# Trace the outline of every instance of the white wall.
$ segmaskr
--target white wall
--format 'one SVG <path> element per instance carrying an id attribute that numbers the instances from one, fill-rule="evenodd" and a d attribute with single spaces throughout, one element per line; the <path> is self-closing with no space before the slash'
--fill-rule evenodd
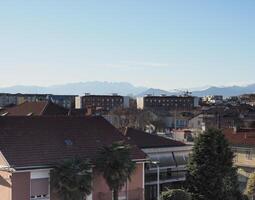
<path id="1" fill-rule="evenodd" d="M 138 97 L 137 100 L 137 108 L 140 109 L 144 109 L 144 97 Z"/>
<path id="2" fill-rule="evenodd" d="M 78 109 L 82 108 L 81 102 L 81 98 L 82 97 L 79 96 L 75 97 L 75 108 Z"/>

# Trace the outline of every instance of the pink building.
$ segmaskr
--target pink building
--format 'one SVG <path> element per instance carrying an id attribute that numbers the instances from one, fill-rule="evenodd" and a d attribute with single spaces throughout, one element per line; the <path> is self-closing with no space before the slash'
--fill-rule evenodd
<path id="1" fill-rule="evenodd" d="M 101 117 L 44 117 L 0 117 L 0 188 L 1 200 L 58 200 L 57 195 L 50 191 L 49 172 L 53 168 L 55 163 L 63 159 L 70 158 L 75 156 L 84 157 L 89 157 L 93 161 L 99 148 L 105 146 L 109 145 L 116 141 L 127 140 L 124 136 L 108 122 Z M 120 193 L 119 199 L 140 200 L 144 199 L 144 163 L 148 157 L 136 146 L 132 146 L 132 157 L 136 164 L 136 169 L 131 179 Z M 103 177 L 93 169 L 92 194 L 86 198 L 92 200 L 112 200 L 112 193 L 109 189 Z"/>

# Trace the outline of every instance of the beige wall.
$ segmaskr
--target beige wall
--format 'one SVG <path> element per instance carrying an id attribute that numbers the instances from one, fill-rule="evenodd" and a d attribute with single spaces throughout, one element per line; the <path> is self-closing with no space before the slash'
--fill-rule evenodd
<path id="1" fill-rule="evenodd" d="M 30 172 L 21 172 L 19 173 L 15 173 L 13 174 L 11 179 L 13 184 L 12 185 L 12 199 L 2 199 L 2 190 L 0 190 L 0 195 L 1 193 L 0 199 L 3 200 L 29 200 L 30 198 Z M 111 197 L 111 192 L 106 182 L 102 176 L 96 172 L 94 172 L 93 175 L 93 190 L 92 194 L 93 196 L 93 200 L 111 200 L 112 196 Z M 143 188 L 144 175 L 143 174 L 143 163 L 140 163 L 136 165 L 136 169 L 131 178 L 131 180 L 128 184 L 128 190 L 131 191 L 138 191 L 140 192 Z M 52 193 L 52 190 L 51 193 L 51 200 L 59 200 L 59 199 L 56 194 Z M 10 188 L 6 187 L 3 189 L 5 195 L 5 193 L 10 195 Z M 142 200 L 142 198 L 138 199 Z M 7 176 L 7 174 L 4 175 Z"/>
<path id="2" fill-rule="evenodd" d="M 11 200 L 11 181 L 10 176 L 11 178 L 11 173 L 9 172 L 4 171 L 0 171 L 0 199 L 3 200 Z"/>
<path id="3" fill-rule="evenodd" d="M 234 158 L 234 165 L 237 166 L 238 170 L 238 177 L 240 188 L 243 192 L 245 190 L 248 179 L 250 175 L 250 174 L 255 172 L 255 155 L 254 150 L 253 148 L 237 147 L 232 147 L 235 157 Z M 249 155 L 248 152 L 250 152 L 250 156 L 247 155 Z"/>
<path id="4" fill-rule="evenodd" d="M 11 173 L 7 171 L 4 170 L 4 168 L 1 172 L 1 168 L 0 170 L 0 199 L 3 200 L 11 200 Z M 8 164 L 3 156 L 1 152 L 0 153 L 0 168 L 8 167 Z"/>
<path id="5" fill-rule="evenodd" d="M 111 192 L 106 182 L 102 176 L 95 172 L 94 174 L 93 187 L 93 200 L 112 200 Z M 136 165 L 136 169 L 132 176 L 131 175 L 131 180 L 128 184 L 128 190 L 134 193 L 136 193 L 136 190 L 140 192 L 143 188 L 143 163 L 140 163 Z M 123 189 L 124 192 L 125 188 L 125 186 Z M 138 199 L 141 200 L 142 200 L 142 198 Z"/>
<path id="6" fill-rule="evenodd" d="M 255 168 L 255 154 L 253 149 L 245 148 L 233 148 L 233 151 L 235 156 L 234 160 L 234 164 L 238 166 L 242 166 L 246 167 Z M 247 152 L 250 152 L 250 156 L 248 156 Z"/>
<path id="7" fill-rule="evenodd" d="M 7 163 L 6 162 L 6 161 L 3 156 L 1 152 L 0 153 L 0 166 L 7 166 L 9 164 Z"/>
<path id="8" fill-rule="evenodd" d="M 25 102 L 25 98 L 23 97 L 17 97 L 17 103 L 18 105 L 21 104 Z"/>
<path id="9" fill-rule="evenodd" d="M 12 179 L 12 200 L 29 200 L 30 198 L 30 172 L 20 172 L 18 173 L 13 173 L 12 176 L 11 181 Z"/>
<path id="10" fill-rule="evenodd" d="M 131 180 L 128 184 L 128 189 L 130 190 L 134 190 L 143 188 L 143 163 L 140 163 L 136 165 L 136 169 L 134 173 L 131 178 Z"/>

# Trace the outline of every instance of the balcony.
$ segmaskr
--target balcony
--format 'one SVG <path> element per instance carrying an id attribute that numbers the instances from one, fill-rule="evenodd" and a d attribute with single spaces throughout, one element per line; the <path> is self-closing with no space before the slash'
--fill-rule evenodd
<path id="1" fill-rule="evenodd" d="M 138 189 L 134 190 L 122 191 L 119 193 L 119 197 L 118 200 L 144 200 L 144 190 L 142 189 Z M 112 200 L 112 192 L 108 192 L 110 193 L 98 193 L 97 198 L 95 199 L 102 200 Z"/>
<path id="2" fill-rule="evenodd" d="M 160 172 L 160 184 L 173 182 L 184 181 L 185 181 L 186 177 L 186 170 L 176 171 L 167 170 L 167 171 Z M 145 185 L 152 185 L 157 184 L 157 173 L 146 173 L 145 178 Z"/>

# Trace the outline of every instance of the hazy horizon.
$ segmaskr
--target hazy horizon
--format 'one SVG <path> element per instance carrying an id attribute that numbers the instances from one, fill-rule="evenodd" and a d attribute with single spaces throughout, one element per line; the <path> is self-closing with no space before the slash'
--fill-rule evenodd
<path id="1" fill-rule="evenodd" d="M 55 87 L 68 85 L 77 84 L 96 83 L 101 83 L 124 84 L 129 84 L 135 87 L 138 87 L 150 89 L 150 88 L 155 89 L 160 89 L 168 91 L 176 92 L 176 90 L 188 90 L 192 91 L 199 90 L 203 90 L 207 89 L 211 87 L 217 87 L 222 88 L 233 87 L 237 86 L 238 87 L 245 87 L 255 83 L 255 81 L 247 84 L 239 84 L 221 85 L 207 85 L 195 87 L 189 87 L 175 88 L 171 88 L 167 89 L 154 87 L 147 87 L 144 85 L 139 85 L 133 84 L 129 82 L 113 81 L 103 81 L 96 80 L 92 81 L 87 81 L 69 82 L 57 84 L 39 85 L 32 84 L 34 85 L 24 84 L 11 85 L 1 86 L 0 84 L 0 88 L 6 88 L 19 86 L 26 87 L 41 87 L 45 88 L 50 87 Z"/>

